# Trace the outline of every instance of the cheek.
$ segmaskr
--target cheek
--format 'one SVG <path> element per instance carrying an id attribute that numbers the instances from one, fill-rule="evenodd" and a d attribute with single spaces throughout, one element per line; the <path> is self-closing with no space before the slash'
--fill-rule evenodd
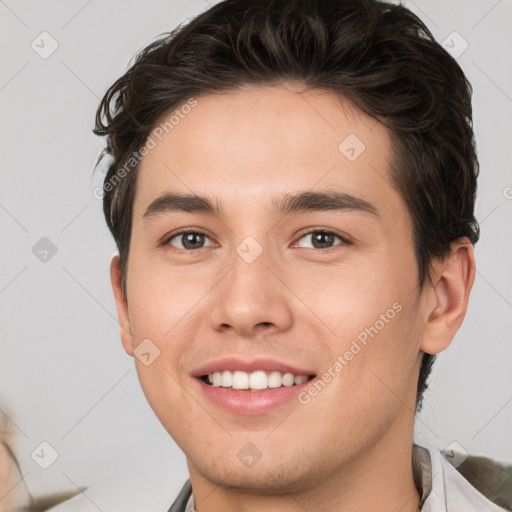
<path id="1" fill-rule="evenodd" d="M 403 301 L 399 304 L 394 302 L 395 307 L 387 310 L 381 318 L 362 331 L 355 342 L 361 347 L 361 351 L 353 360 L 348 368 L 345 385 L 351 388 L 364 390 L 361 396 L 366 397 L 366 401 L 369 408 L 380 409 L 383 414 L 388 414 L 392 410 L 396 412 L 404 405 L 412 412 L 415 407 L 415 388 L 417 380 L 418 358 L 421 339 L 421 331 L 413 303 Z M 360 339 L 364 339 L 364 343 L 359 343 Z"/>
<path id="2" fill-rule="evenodd" d="M 326 335 L 320 338 L 324 353 L 329 355 L 324 371 L 336 374 L 334 387 L 339 387 L 336 400 L 347 401 L 346 405 L 352 406 L 350 396 L 354 397 L 354 389 L 360 393 L 359 406 L 364 408 L 365 398 L 381 396 L 380 402 L 396 401 L 394 394 L 403 397 L 407 396 L 415 372 L 421 337 L 421 327 L 417 309 L 416 268 L 408 261 L 402 266 L 403 276 L 391 265 L 364 267 L 364 272 L 350 271 L 343 275 L 332 275 L 323 281 L 324 287 L 305 282 L 303 289 L 308 291 L 309 304 L 315 305 L 314 313 L 321 319 Z"/>
<path id="3" fill-rule="evenodd" d="M 196 408 L 196 404 L 187 393 L 182 382 L 177 375 L 173 367 L 174 362 L 169 360 L 169 354 L 162 352 L 159 358 L 151 365 L 147 367 L 137 362 L 137 372 L 141 387 L 150 406 L 163 425 L 178 444 L 182 447 L 181 440 L 186 440 L 197 424 L 205 419 Z"/>
<path id="4" fill-rule="evenodd" d="M 313 315 L 305 311 L 307 317 L 312 317 L 322 327 L 330 340 L 339 340 L 339 349 L 349 340 L 359 338 L 363 341 L 377 331 L 379 333 L 390 330 L 389 325 L 396 327 L 401 311 L 410 299 L 410 291 L 414 288 L 415 276 L 410 279 L 408 271 L 400 277 L 392 274 L 396 270 L 388 265 L 368 265 L 346 267 L 341 270 L 331 269 L 323 269 L 308 276 L 289 276 L 288 282 L 291 283 L 304 304 Z"/>
<path id="5" fill-rule="evenodd" d="M 159 417 L 172 406 L 187 407 L 188 401 L 183 388 L 184 372 L 180 363 L 190 348 L 190 342 L 194 336 L 196 323 L 200 321 L 199 310 L 195 306 L 202 294 L 198 288 L 182 286 L 169 276 L 164 278 L 156 273 L 132 272 L 128 301 L 131 331 L 133 340 L 135 361 L 140 382 L 149 403 Z M 158 355 L 153 362 L 146 367 L 142 358 L 138 359 L 137 355 L 142 349 L 144 343 L 152 347 L 151 354 Z"/>
<path id="6" fill-rule="evenodd" d="M 132 275 L 129 274 L 129 309 L 132 331 L 137 338 L 146 337 L 157 340 L 163 340 L 175 336 L 185 328 L 200 304 L 201 298 L 208 292 L 208 282 L 193 275 L 189 277 L 183 276 L 191 274 L 190 270 L 179 270 L 166 268 L 156 262 L 146 261 L 143 266 L 134 260 Z"/>

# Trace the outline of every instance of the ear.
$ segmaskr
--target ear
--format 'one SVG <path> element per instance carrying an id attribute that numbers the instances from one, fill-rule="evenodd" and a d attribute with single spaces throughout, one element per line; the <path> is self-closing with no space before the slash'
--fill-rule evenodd
<path id="1" fill-rule="evenodd" d="M 133 341 L 131 333 L 128 309 L 128 305 L 122 291 L 120 265 L 119 255 L 115 255 L 112 259 L 110 267 L 110 274 L 112 287 L 116 304 L 117 313 L 120 326 L 122 343 L 125 350 L 130 356 L 133 356 Z"/>
<path id="2" fill-rule="evenodd" d="M 449 346 L 460 326 L 466 314 L 470 293 L 475 277 L 475 263 L 473 247 L 468 238 L 463 238 L 452 243 L 450 254 L 442 260 L 434 263 L 431 282 L 425 291 L 427 294 L 424 330 L 421 348 L 424 353 L 435 354 L 441 352 Z"/>

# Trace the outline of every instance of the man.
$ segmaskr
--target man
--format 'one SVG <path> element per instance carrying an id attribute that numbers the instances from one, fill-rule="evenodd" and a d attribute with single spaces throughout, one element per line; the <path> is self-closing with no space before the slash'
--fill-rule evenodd
<path id="1" fill-rule="evenodd" d="M 106 137 L 109 166 L 103 187 L 105 217 L 120 252 L 111 262 L 111 276 L 125 351 L 134 357 L 142 388 L 157 417 L 186 455 L 190 479 L 170 509 L 204 512 L 239 510 L 262 511 L 502 511 L 475 489 L 433 449 L 413 445 L 413 426 L 434 356 L 448 347 L 463 320 L 475 274 L 473 247 L 480 233 L 473 213 L 478 169 L 472 126 L 471 87 L 457 63 L 437 44 L 424 24 L 406 8 L 372 0 L 270 0 L 260 1 L 226 0 L 144 49 L 132 67 L 107 92 L 98 111 L 95 133 Z"/>

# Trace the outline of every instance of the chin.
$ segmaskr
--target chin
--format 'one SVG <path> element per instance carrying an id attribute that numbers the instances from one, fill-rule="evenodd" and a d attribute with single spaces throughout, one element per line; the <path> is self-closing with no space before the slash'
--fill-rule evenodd
<path id="1" fill-rule="evenodd" d="M 209 481 L 222 488 L 245 493 L 268 495 L 281 495 L 285 493 L 295 493 L 303 491 L 315 483 L 315 481 L 321 479 L 320 473 L 311 467 L 309 471 L 287 462 L 284 467 L 282 463 L 274 463 L 270 460 L 264 461 L 263 459 L 249 469 L 237 461 L 233 464 L 226 461 L 221 465 L 211 465 L 209 460 L 199 467 L 194 466 L 196 471 Z"/>

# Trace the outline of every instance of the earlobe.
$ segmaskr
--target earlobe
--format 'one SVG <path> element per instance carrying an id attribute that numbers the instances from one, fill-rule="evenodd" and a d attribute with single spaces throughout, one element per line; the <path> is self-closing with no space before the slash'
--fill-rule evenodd
<path id="1" fill-rule="evenodd" d="M 112 287 L 115 300 L 119 323 L 122 343 L 125 350 L 130 356 L 133 356 L 133 340 L 131 334 L 130 324 L 127 301 L 124 296 L 122 288 L 119 255 L 115 255 L 112 259 L 110 267 L 110 274 Z"/>
<path id="2" fill-rule="evenodd" d="M 475 266 L 473 246 L 467 237 L 452 243 L 451 253 L 441 261 L 436 262 L 432 277 L 432 283 L 428 292 L 429 298 L 425 318 L 424 334 L 421 346 L 421 350 L 426 353 L 435 354 L 444 350 L 450 345 L 466 314 L 469 298 L 475 275 Z"/>

